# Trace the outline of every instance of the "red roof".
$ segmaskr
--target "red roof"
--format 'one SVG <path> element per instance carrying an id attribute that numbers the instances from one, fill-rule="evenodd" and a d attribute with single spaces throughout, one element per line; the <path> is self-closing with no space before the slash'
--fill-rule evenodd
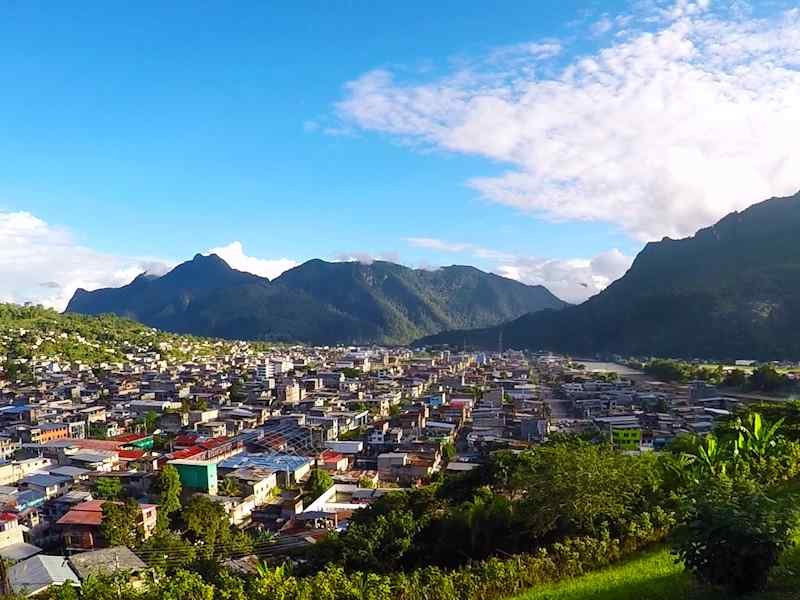
<path id="1" fill-rule="evenodd" d="M 5 521 L 17 521 L 18 517 L 15 514 L 7 512 L 4 512 L 0 513 L 0 520 Z"/>
<path id="2" fill-rule="evenodd" d="M 324 450 L 321 455 L 322 460 L 327 463 L 335 463 L 340 461 L 344 456 L 340 453 L 329 450 Z"/>
<path id="3" fill-rule="evenodd" d="M 135 433 L 125 433 L 112 437 L 111 440 L 119 442 L 128 443 L 142 439 L 146 438 L 147 436 Z"/>
<path id="4" fill-rule="evenodd" d="M 209 439 L 199 444 L 199 446 L 206 449 L 210 449 L 218 447 L 230 441 L 230 438 L 223 436 Z"/>
<path id="5" fill-rule="evenodd" d="M 195 445 L 196 440 L 201 436 L 189 434 L 184 435 L 177 435 L 173 443 L 177 446 L 190 446 Z"/>
<path id="6" fill-rule="evenodd" d="M 118 453 L 120 459 L 127 460 L 137 460 L 142 458 L 147 452 L 140 450 L 119 450 Z"/>
<path id="7" fill-rule="evenodd" d="M 203 449 L 197 446 L 192 447 L 188 448 L 174 452 L 170 456 L 169 454 L 168 460 L 182 459 L 186 459 L 201 453 L 203 452 Z"/>
<path id="8" fill-rule="evenodd" d="M 81 449 L 92 450 L 96 450 L 115 451 L 121 447 L 123 443 L 118 441 L 110 440 L 80 439 L 67 438 L 69 439 L 59 440 L 59 444 L 67 442 Z"/>
<path id="9" fill-rule="evenodd" d="M 57 525 L 78 525 L 97 526 L 101 525 L 103 517 L 102 512 L 78 510 L 71 510 L 57 521 Z"/>

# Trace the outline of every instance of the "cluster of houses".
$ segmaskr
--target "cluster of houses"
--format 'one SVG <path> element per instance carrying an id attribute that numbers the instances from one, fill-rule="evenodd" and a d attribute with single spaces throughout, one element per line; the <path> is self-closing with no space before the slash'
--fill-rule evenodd
<path id="1" fill-rule="evenodd" d="M 107 552 L 136 572 L 147 566 L 126 548 L 108 548 L 103 536 L 103 480 L 113 479 L 139 506 L 138 529 L 146 539 L 156 529 L 158 505 L 152 486 L 160 470 L 170 464 L 179 474 L 184 495 L 203 494 L 223 507 L 234 527 L 272 532 L 303 546 L 333 528 L 345 528 L 352 513 L 388 491 L 425 483 L 441 471 L 457 472 L 473 469 L 495 448 L 524 448 L 545 440 L 554 431 L 608 431 L 622 451 L 642 451 L 684 431 L 704 432 L 731 407 L 699 383 L 681 391 L 634 379 L 609 381 L 578 370 L 564 357 L 507 352 L 492 354 L 379 348 L 284 347 L 277 350 L 262 350 L 237 342 L 183 361 L 168 360 L 155 351 L 130 353 L 124 362 L 91 366 L 43 358 L 36 361 L 33 381 L 23 384 L 0 377 L 0 558 L 12 563 L 10 582 L 16 592 L 31 593 L 35 582 L 80 581 L 91 569 L 86 564 L 108 564 Z M 316 469 L 328 472 L 335 484 L 319 497 L 309 497 L 308 480 Z M 281 550 L 295 547 L 283 542 Z"/>

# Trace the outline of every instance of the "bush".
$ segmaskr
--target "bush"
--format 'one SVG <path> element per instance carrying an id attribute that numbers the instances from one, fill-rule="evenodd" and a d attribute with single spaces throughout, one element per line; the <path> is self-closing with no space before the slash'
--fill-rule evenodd
<path id="1" fill-rule="evenodd" d="M 756 483 L 749 481 L 733 481 L 724 477 L 709 477 L 689 496 L 685 507 L 683 524 L 676 529 L 673 540 L 673 551 L 698 578 L 707 583 L 723 586 L 737 593 L 744 593 L 762 589 L 766 584 L 770 570 L 778 561 L 782 552 L 791 545 L 791 532 L 796 523 L 796 509 L 787 503 L 770 498 Z"/>

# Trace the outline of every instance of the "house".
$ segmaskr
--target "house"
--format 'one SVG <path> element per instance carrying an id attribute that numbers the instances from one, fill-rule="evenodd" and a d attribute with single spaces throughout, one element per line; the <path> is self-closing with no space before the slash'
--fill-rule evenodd
<path id="1" fill-rule="evenodd" d="M 183 488 L 189 491 L 206 493 L 213 496 L 217 494 L 218 490 L 218 482 L 217 463 L 212 461 L 181 459 L 167 461 L 171 465 L 178 471 Z"/>
<path id="2" fill-rule="evenodd" d="M 52 464 L 52 461 L 46 458 L 37 457 L 0 464 L 0 485 L 10 485 L 15 484 L 24 477 L 36 471 L 44 470 Z"/>
<path id="3" fill-rule="evenodd" d="M 126 575 L 126 581 L 135 585 L 139 582 L 144 582 L 144 576 L 148 569 L 147 565 L 126 546 L 116 546 L 72 555 L 68 560 L 69 564 L 82 582 L 90 576 L 94 576 L 113 573 L 117 571 L 124 571 Z"/>
<path id="4" fill-rule="evenodd" d="M 20 480 L 19 484 L 20 488 L 38 491 L 44 495 L 47 501 L 68 491 L 72 484 L 72 478 L 65 475 L 58 475 L 43 473 L 35 473 L 25 477 Z"/>
<path id="5" fill-rule="evenodd" d="M 12 589 L 15 593 L 30 596 L 36 595 L 46 590 L 52 585 L 61 585 L 68 582 L 79 586 L 79 579 L 64 557 L 60 556 L 37 555 L 11 566 L 8 570 L 8 578 Z"/>
<path id="6" fill-rule="evenodd" d="M 225 478 L 231 478 L 237 481 L 244 496 L 252 496 L 256 507 L 265 504 L 271 496 L 272 490 L 277 487 L 277 478 L 276 474 L 273 470 L 254 467 L 238 469 L 228 474 Z"/>
<path id="7" fill-rule="evenodd" d="M 92 500 L 77 504 L 56 522 L 61 530 L 67 551 L 80 552 L 103 547 L 105 543 L 102 536 L 101 529 L 103 518 L 103 505 L 108 501 Z M 157 506 L 150 504 L 139 504 L 140 514 L 137 523 L 137 527 L 142 533 L 144 539 L 150 538 L 156 527 L 157 513 Z"/>
<path id="8" fill-rule="evenodd" d="M 0 548 L 16 544 L 20 544 L 24 542 L 23 531 L 19 524 L 18 516 L 10 512 L 2 512 L 0 515 Z"/>

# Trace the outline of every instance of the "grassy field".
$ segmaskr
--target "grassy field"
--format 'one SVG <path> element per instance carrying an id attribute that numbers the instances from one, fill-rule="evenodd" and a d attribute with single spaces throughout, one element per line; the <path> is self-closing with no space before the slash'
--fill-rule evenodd
<path id="1" fill-rule="evenodd" d="M 726 600 L 730 597 L 721 591 L 705 588 L 694 581 L 691 576 L 684 572 L 682 565 L 676 564 L 667 549 L 656 549 L 625 562 L 578 578 L 566 580 L 539 588 L 518 596 L 512 600 Z M 745 597 L 749 600 L 767 600 L 800 599 L 800 547 L 787 552 L 781 566 L 775 570 L 769 588 L 763 592 Z"/>

